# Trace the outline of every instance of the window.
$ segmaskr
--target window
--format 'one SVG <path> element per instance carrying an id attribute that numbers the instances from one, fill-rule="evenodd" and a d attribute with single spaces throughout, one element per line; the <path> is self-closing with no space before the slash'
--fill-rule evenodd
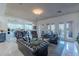
<path id="1" fill-rule="evenodd" d="M 33 28 L 32 24 L 25 24 L 25 30 L 32 30 Z"/>
<path id="2" fill-rule="evenodd" d="M 55 25 L 53 23 L 51 26 L 51 32 L 52 30 L 54 34 L 55 32 Z"/>
<path id="3" fill-rule="evenodd" d="M 33 28 L 32 24 L 8 24 L 8 28 L 13 29 L 23 29 L 28 30 L 32 30 Z"/>
<path id="4" fill-rule="evenodd" d="M 50 24 L 46 25 L 48 26 L 48 30 L 51 30 Z"/>
<path id="5" fill-rule="evenodd" d="M 61 23 L 60 25 L 59 23 L 59 35 L 61 39 L 64 39 L 65 29 L 64 30 L 65 25 Z"/>
<path id="6" fill-rule="evenodd" d="M 9 22 L 8 27 L 8 28 L 13 29 L 24 29 L 24 28 L 23 24 L 10 24 Z"/>
<path id="7" fill-rule="evenodd" d="M 29 24 L 28 26 L 29 30 L 32 30 L 33 28 L 32 24 Z"/>
<path id="8" fill-rule="evenodd" d="M 72 22 L 67 22 L 66 25 L 66 36 L 68 39 L 73 37 L 72 28 Z"/>

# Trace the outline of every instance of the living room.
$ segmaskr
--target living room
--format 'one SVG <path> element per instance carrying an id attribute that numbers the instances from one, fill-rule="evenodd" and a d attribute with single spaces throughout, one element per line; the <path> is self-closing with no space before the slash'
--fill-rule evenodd
<path id="1" fill-rule="evenodd" d="M 54 3 L 56 4 L 52 3 L 0 3 L 0 43 L 1 41 L 0 46 L 1 46 L 0 49 L 0 55 L 3 56 L 78 56 L 79 54 L 79 19 L 78 21 L 79 13 L 79 4 L 77 3 L 78 4 L 72 3 Z"/>

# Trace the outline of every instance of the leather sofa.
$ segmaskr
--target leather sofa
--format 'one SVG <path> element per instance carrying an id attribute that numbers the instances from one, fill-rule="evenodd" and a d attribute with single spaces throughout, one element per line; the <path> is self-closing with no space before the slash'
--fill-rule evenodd
<path id="1" fill-rule="evenodd" d="M 43 42 L 39 45 L 35 46 L 35 48 L 32 48 L 31 45 L 25 44 L 27 43 L 22 40 L 17 40 L 18 47 L 21 52 L 26 56 L 47 56 L 48 54 L 48 44 L 45 42 Z"/>
<path id="2" fill-rule="evenodd" d="M 57 34 L 55 34 L 49 38 L 49 42 L 54 44 L 58 44 L 58 42 L 59 38 Z"/>

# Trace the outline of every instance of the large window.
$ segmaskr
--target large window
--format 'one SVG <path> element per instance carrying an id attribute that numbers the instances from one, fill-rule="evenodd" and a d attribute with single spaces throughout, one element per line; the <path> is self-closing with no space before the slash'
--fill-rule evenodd
<path id="1" fill-rule="evenodd" d="M 64 30 L 65 24 L 61 24 L 63 23 L 59 24 L 59 37 L 63 40 L 64 39 L 65 29 Z"/>
<path id="2" fill-rule="evenodd" d="M 55 25 L 53 23 L 51 26 L 51 30 L 54 34 L 55 32 Z"/>
<path id="3" fill-rule="evenodd" d="M 24 29 L 24 28 L 23 24 L 10 24 L 9 22 L 8 27 L 8 28 L 13 29 Z"/>
<path id="4" fill-rule="evenodd" d="M 51 29 L 50 24 L 47 25 L 48 27 L 49 32 Z"/>
<path id="5" fill-rule="evenodd" d="M 10 24 L 9 22 L 8 27 L 8 28 L 13 29 L 23 29 L 28 30 L 32 30 L 33 28 L 32 24 Z"/>
<path id="6" fill-rule="evenodd" d="M 25 30 L 32 30 L 33 28 L 32 24 L 25 24 Z"/>
<path id="7" fill-rule="evenodd" d="M 67 22 L 66 25 L 66 35 L 67 39 L 72 38 L 73 37 L 72 28 L 72 22 Z"/>
<path id="8" fill-rule="evenodd" d="M 63 39 L 66 37 L 68 39 L 72 39 L 73 35 L 72 25 L 72 21 L 68 21 L 70 22 L 66 22 L 66 24 L 62 23 L 59 24 L 59 36 L 62 40 Z"/>

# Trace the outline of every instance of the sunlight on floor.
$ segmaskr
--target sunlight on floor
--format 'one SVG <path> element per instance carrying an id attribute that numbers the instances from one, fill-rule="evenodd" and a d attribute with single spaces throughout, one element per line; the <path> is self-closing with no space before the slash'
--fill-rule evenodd
<path id="1" fill-rule="evenodd" d="M 78 48 L 76 42 L 70 43 L 72 42 L 66 42 L 65 45 L 62 55 L 63 56 L 78 56 L 79 55 L 78 50 Z"/>

